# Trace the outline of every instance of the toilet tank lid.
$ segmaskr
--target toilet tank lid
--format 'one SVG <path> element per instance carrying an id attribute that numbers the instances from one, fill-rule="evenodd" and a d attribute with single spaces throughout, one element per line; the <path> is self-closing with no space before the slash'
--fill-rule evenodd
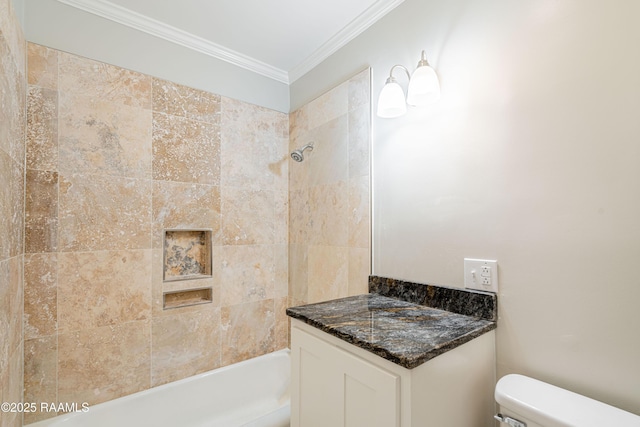
<path id="1" fill-rule="evenodd" d="M 640 427 L 640 416 L 631 413 L 561 388 L 519 374 L 511 374 L 501 378 L 498 382 L 495 389 L 495 401 L 504 408 L 512 411 L 532 421 L 547 427 L 601 427 L 606 426 L 629 427 Z"/>

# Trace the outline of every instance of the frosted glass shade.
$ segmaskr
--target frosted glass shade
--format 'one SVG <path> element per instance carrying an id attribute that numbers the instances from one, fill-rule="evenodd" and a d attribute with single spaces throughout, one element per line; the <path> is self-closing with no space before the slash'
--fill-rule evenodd
<path id="1" fill-rule="evenodd" d="M 427 65 L 422 65 L 417 68 L 411 77 L 408 88 L 408 93 L 406 102 L 410 105 L 415 106 L 423 106 L 436 102 L 440 97 L 440 89 L 438 77 L 433 68 Z"/>
<path id="2" fill-rule="evenodd" d="M 400 116 L 406 113 L 407 107 L 404 92 L 401 86 L 395 81 L 388 81 L 380 92 L 377 109 L 377 115 L 382 118 L 392 118 Z"/>

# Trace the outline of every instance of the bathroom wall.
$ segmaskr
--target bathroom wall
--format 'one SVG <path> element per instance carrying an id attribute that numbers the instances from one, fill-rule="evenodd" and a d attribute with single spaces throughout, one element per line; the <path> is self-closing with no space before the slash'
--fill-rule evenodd
<path id="1" fill-rule="evenodd" d="M 36 1 L 14 0 L 17 4 L 22 2 L 26 19 L 25 32 L 29 41 L 80 55 L 84 57 L 116 65 L 182 84 L 283 112 L 289 113 L 289 88 L 287 84 L 259 74 L 241 67 L 163 39 L 80 10 L 62 3 L 57 0 L 40 0 Z M 67 31 L 71 27 L 75 31 Z"/>
<path id="2" fill-rule="evenodd" d="M 22 318 L 24 285 L 23 278 L 24 250 L 23 239 L 24 209 L 24 169 L 26 113 L 25 39 L 11 0 L 0 0 L 0 402 L 22 402 L 23 352 Z M 22 421 L 21 413 L 0 411 L 0 426 L 20 426 Z"/>
<path id="3" fill-rule="evenodd" d="M 287 321 L 284 313 L 288 294 L 288 115 L 34 44 L 28 43 L 28 121 L 25 254 L 25 402 L 85 402 L 95 404 L 279 349 L 287 346 Z M 163 283 L 163 228 L 193 228 L 213 230 L 212 277 Z M 163 292 L 211 286 L 213 303 L 163 310 Z M 25 415 L 27 423 L 56 414 Z"/>
<path id="4" fill-rule="evenodd" d="M 370 70 L 366 69 L 290 114 L 290 151 L 310 143 L 314 144 L 313 151 L 305 150 L 303 163 L 291 162 L 289 172 L 290 201 L 289 252 L 289 293 L 291 305 L 317 302 L 367 292 L 367 280 L 370 273 L 370 84 Z"/>
<path id="5" fill-rule="evenodd" d="M 441 78 L 442 98 L 438 104 L 423 110 L 412 108 L 405 117 L 389 120 L 374 118 L 372 125 L 374 225 L 374 274 L 463 287 L 463 257 L 498 259 L 500 284 L 497 338 L 498 376 L 518 371 L 640 414 L 640 335 L 636 331 L 640 285 L 636 271 L 640 254 L 640 121 L 640 55 L 635 43 L 640 37 L 640 3 L 634 0 L 544 0 L 532 2 L 451 0 L 447 1 L 406 0 L 400 6 L 292 86 L 292 106 L 301 105 L 365 63 L 371 64 L 374 104 L 392 65 L 399 63 L 413 69 L 423 48 Z M 397 78 L 406 89 L 406 78 L 398 72 Z"/>

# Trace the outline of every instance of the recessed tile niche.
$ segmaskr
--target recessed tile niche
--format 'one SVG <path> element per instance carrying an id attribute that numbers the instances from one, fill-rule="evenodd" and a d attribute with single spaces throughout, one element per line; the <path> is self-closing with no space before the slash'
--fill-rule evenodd
<path id="1" fill-rule="evenodd" d="M 182 291 L 168 292 L 163 293 L 163 309 L 167 310 L 167 309 L 183 307 L 209 303 L 213 302 L 212 295 L 212 287 L 205 288 L 191 289 Z"/>
<path id="2" fill-rule="evenodd" d="M 169 229 L 164 231 L 164 253 L 163 278 L 164 282 L 173 281 L 195 279 L 212 277 L 212 253 L 211 246 L 212 234 L 211 230 L 201 229 Z"/>
<path id="3" fill-rule="evenodd" d="M 164 231 L 163 282 L 171 282 L 212 277 L 212 254 L 211 245 L 212 231 L 205 229 L 169 229 Z M 163 292 L 163 310 L 208 303 L 212 303 L 212 288 L 202 288 L 184 289 L 176 291 Z"/>

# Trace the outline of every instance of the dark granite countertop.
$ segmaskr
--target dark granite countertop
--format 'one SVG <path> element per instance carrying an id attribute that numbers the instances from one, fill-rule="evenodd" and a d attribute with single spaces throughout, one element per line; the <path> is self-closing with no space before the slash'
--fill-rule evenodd
<path id="1" fill-rule="evenodd" d="M 408 369 L 412 369 L 429 360 L 496 328 L 497 314 L 497 297 L 494 293 L 412 282 L 376 276 L 369 276 L 369 294 L 289 308 L 287 314 L 332 335 L 384 358 Z"/>
<path id="2" fill-rule="evenodd" d="M 377 276 L 369 276 L 369 292 L 425 306 L 460 314 L 492 321 L 497 321 L 497 297 L 495 293 L 461 288 L 455 288 L 439 285 L 419 283 Z"/>
<path id="3" fill-rule="evenodd" d="M 431 359 L 496 328 L 496 323 L 493 321 L 447 311 L 372 293 L 301 306 L 288 308 L 287 313 L 290 317 L 298 319 L 327 333 L 373 353 L 408 369 L 412 369 Z"/>

